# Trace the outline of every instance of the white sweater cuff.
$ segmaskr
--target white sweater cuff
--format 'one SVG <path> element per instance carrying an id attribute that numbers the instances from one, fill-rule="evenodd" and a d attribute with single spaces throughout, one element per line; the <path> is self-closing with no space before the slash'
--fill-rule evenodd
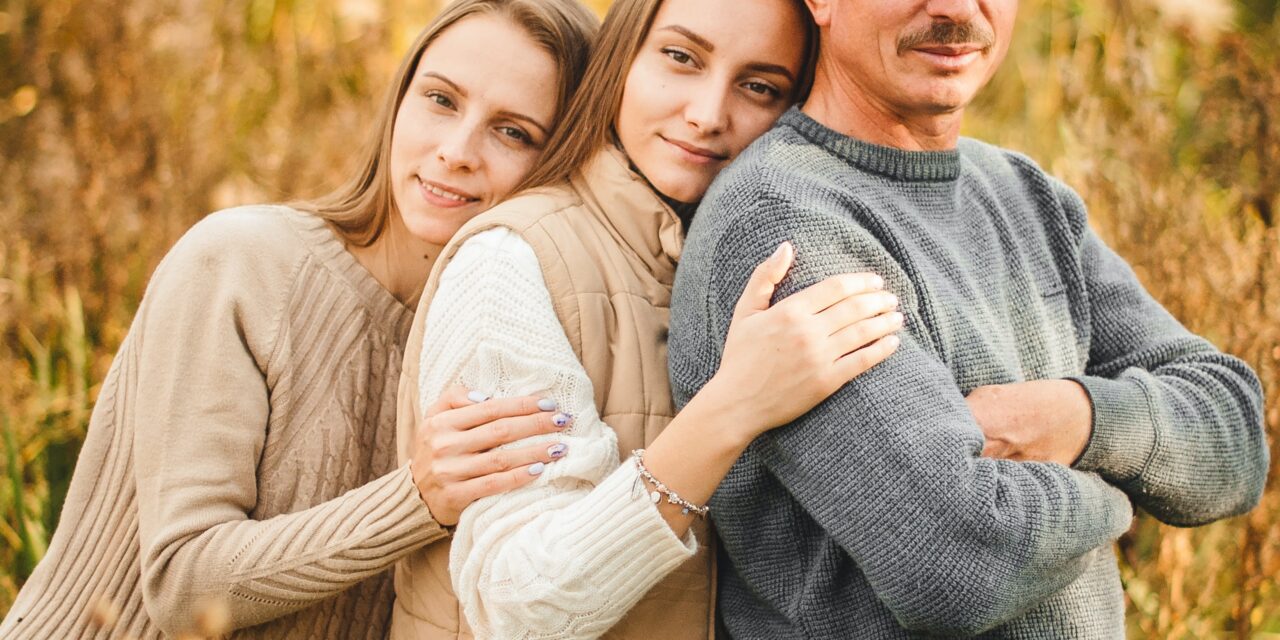
<path id="1" fill-rule="evenodd" d="M 691 529 L 682 540 L 676 536 L 650 499 L 632 459 L 628 458 L 568 512 L 563 530 L 571 538 L 565 548 L 580 550 L 583 557 L 582 566 L 597 567 L 599 586 L 603 592 L 616 594 L 615 601 L 635 602 L 654 585 L 697 551 L 698 543 Z"/>

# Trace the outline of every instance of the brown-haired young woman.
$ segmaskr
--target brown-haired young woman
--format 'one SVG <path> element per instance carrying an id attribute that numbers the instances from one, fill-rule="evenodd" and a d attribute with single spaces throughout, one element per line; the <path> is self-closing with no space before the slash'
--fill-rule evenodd
<path id="1" fill-rule="evenodd" d="M 358 173 L 342 189 L 313 204 L 243 207 L 211 215 L 185 234 L 156 270 L 131 329 L 102 387 L 57 531 L 48 552 L 0 626 L 4 639 L 111 637 L 158 638 L 195 629 L 203 613 L 203 633 L 262 638 L 383 638 L 390 618 L 392 591 L 388 569 L 399 557 L 445 534 L 425 501 L 445 489 L 457 503 L 530 481 L 529 466 L 553 461 L 545 446 L 508 455 L 517 470 L 494 470 L 459 461 L 460 468 L 475 471 L 446 486 L 419 484 L 409 465 L 396 466 L 393 435 L 398 377 L 415 301 L 439 248 L 464 222 L 506 196 L 537 162 L 580 78 L 597 20 L 574 0 L 460 0 L 445 10 L 419 37 L 401 65 Z M 500 416 L 534 431 L 554 429 L 534 397 L 474 404 L 454 390 L 433 411 L 435 419 L 472 427 Z"/>
<path id="2" fill-rule="evenodd" d="M 525 183 L 531 189 L 467 224 L 446 247 L 428 282 L 405 359 L 402 389 L 424 403 L 458 382 L 498 396 L 538 394 L 555 398 L 572 454 L 525 487 L 479 500 L 464 510 L 451 544 L 434 544 L 408 557 L 397 572 L 397 602 L 391 637 L 454 637 L 470 628 L 485 638 L 707 638 L 713 627 L 713 544 L 698 514 L 718 483 L 754 436 L 793 419 L 893 352 L 902 317 L 873 274 L 839 275 L 770 307 L 771 294 L 791 263 L 787 244 L 757 269 L 740 300 L 716 377 L 674 416 L 666 363 L 667 308 L 682 241 L 680 213 L 691 210 L 719 171 L 806 91 L 813 32 L 807 10 L 799 0 L 617 0 L 606 18 L 583 84 L 542 164 Z M 449 453 L 467 430 L 432 428 L 408 448 Z"/>

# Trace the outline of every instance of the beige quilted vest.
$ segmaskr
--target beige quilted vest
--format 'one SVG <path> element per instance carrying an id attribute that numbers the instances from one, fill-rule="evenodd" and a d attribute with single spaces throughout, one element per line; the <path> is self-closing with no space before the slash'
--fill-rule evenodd
<path id="1" fill-rule="evenodd" d="M 465 225 L 442 252 L 426 286 L 406 350 L 400 386 L 397 436 L 401 462 L 407 459 L 407 444 L 422 412 L 418 404 L 418 367 L 427 306 L 437 287 L 442 270 L 468 236 L 502 225 L 516 231 L 531 245 L 539 261 L 557 313 L 572 346 L 593 383 L 599 414 L 617 433 L 621 458 L 653 441 L 672 419 L 673 411 L 667 372 L 667 338 L 671 289 L 683 240 L 680 220 L 629 167 L 622 153 L 611 147 L 599 153 L 564 186 L 523 195 L 494 208 Z M 604 637 L 673 640 L 702 640 L 714 636 L 714 544 L 705 521 L 693 525 L 700 544 L 698 553 L 658 584 Z M 416 552 L 396 565 L 396 600 L 390 637 L 394 640 L 472 638 L 452 588 L 448 570 L 449 540 L 445 539 Z"/>

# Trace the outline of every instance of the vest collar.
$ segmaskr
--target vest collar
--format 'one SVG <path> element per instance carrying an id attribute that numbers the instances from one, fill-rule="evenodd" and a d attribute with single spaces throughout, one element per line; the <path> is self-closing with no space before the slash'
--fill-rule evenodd
<path id="1" fill-rule="evenodd" d="M 611 143 L 601 150 L 570 178 L 570 182 L 581 197 L 586 208 L 609 228 L 623 246 L 627 247 L 646 265 L 653 275 L 666 284 L 672 283 L 684 241 L 682 224 L 672 209 L 662 200 L 645 179 L 632 170 L 624 153 Z"/>

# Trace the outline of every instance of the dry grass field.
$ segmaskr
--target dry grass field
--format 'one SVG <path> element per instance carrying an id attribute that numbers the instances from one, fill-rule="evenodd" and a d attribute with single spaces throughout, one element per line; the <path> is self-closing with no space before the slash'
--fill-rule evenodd
<path id="1" fill-rule="evenodd" d="M 207 212 L 231 205 L 315 195 L 338 183 L 402 52 L 434 11 L 432 0 L 130 0 L 0 0 L 0 372 L 0 612 L 5 611 L 44 549 L 57 519 L 96 393 L 159 258 L 184 230 Z M 1099 232 L 1133 264 L 1145 284 L 1189 327 L 1254 365 L 1264 381 L 1273 459 L 1280 458 L 1280 99 L 1280 31 L 1276 0 L 1024 0 L 1014 48 L 996 80 L 970 112 L 968 134 L 1026 152 L 1082 193 Z M 1280 490 L 1274 467 L 1264 503 L 1250 515 L 1195 530 L 1173 530 L 1142 516 L 1120 544 L 1132 638 L 1280 638 Z"/>

